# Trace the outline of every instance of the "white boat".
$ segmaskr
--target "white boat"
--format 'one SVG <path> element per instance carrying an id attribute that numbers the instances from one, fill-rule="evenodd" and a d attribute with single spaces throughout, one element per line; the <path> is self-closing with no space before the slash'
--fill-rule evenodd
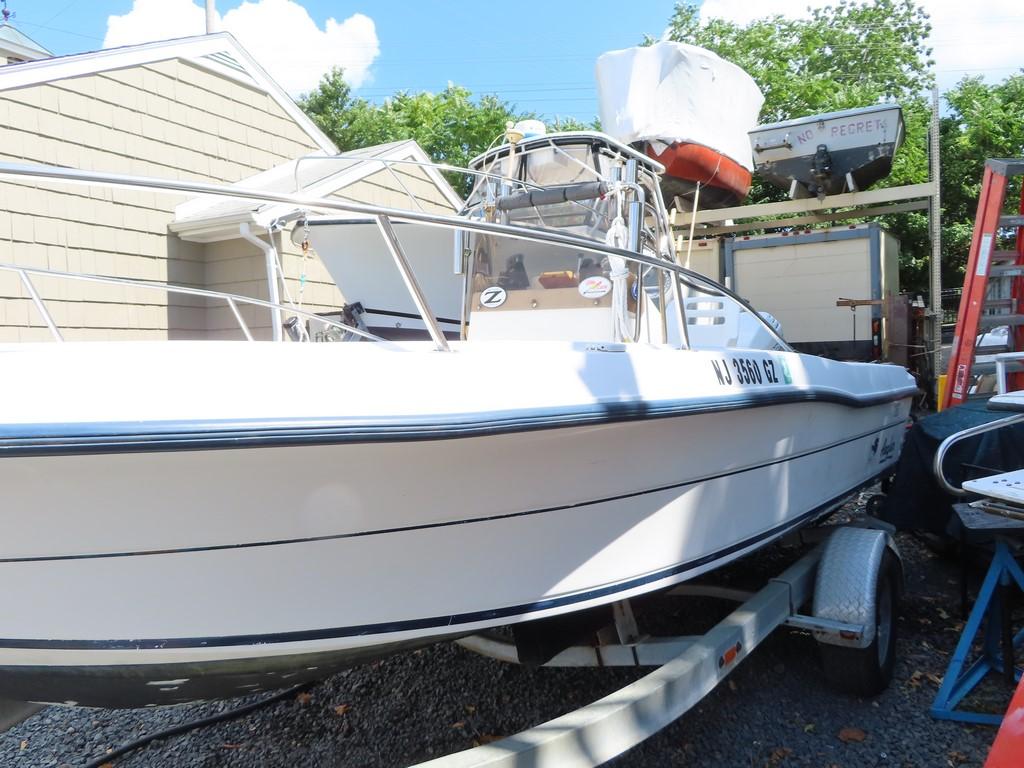
<path id="1" fill-rule="evenodd" d="M 107 706 L 164 704 L 241 693 L 327 675 L 334 669 L 443 638 L 604 606 L 676 584 L 749 553 L 827 513 L 896 462 L 915 385 L 897 366 L 835 362 L 793 352 L 765 320 L 721 286 L 676 265 L 655 162 L 602 135 L 579 134 L 494 149 L 476 163 L 480 180 L 460 217 L 382 209 L 336 200 L 306 201 L 310 207 L 372 218 L 431 338 L 426 341 L 326 344 L 229 341 L 7 344 L 0 348 L 8 375 L 0 383 L 1 579 L 17 591 L 17 607 L 0 616 L 0 688 L 3 698 Z M 457 232 L 461 292 L 458 340 L 447 340 L 410 265 L 418 225 Z M 0 173 L 151 186 L 155 181 L 7 164 Z M 169 190 L 210 193 L 212 185 L 166 181 Z"/>

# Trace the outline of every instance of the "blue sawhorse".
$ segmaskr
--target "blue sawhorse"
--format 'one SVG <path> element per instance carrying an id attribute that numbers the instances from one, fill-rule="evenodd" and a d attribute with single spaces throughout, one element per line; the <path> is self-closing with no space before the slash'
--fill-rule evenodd
<path id="1" fill-rule="evenodd" d="M 1010 621 L 1009 600 L 1014 586 L 1024 593 L 1024 572 L 1014 558 L 1007 539 L 1024 537 L 1024 522 L 986 512 L 974 506 L 958 503 L 954 508 L 963 527 L 963 541 L 994 540 L 994 553 L 989 567 L 930 712 L 936 718 L 973 723 L 999 725 L 1003 715 L 958 710 L 957 706 L 990 671 L 1000 672 L 1012 688 L 1022 678 L 1022 671 L 1014 666 L 1014 651 L 1024 645 L 1024 628 L 1014 635 Z M 974 661 L 970 661 L 971 649 L 981 631 L 981 652 Z"/>

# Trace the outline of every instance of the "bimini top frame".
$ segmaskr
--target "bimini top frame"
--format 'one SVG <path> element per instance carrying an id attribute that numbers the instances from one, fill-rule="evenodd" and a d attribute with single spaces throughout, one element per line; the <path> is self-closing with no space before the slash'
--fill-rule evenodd
<path id="1" fill-rule="evenodd" d="M 397 209 L 342 200 L 201 182 L 164 179 L 144 176 L 89 171 L 53 166 L 1 162 L 0 177 L 12 177 L 200 195 L 216 195 L 230 198 L 285 203 L 311 211 L 337 211 L 370 216 L 376 221 L 436 347 L 447 352 L 448 345 L 391 227 L 392 221 L 404 221 L 454 230 L 478 232 L 503 237 L 572 248 L 602 256 L 617 256 L 627 261 L 668 273 L 677 308 L 675 315 L 680 341 L 686 346 L 686 318 L 681 286 L 685 285 L 703 294 L 727 297 L 751 313 L 775 340 L 780 349 L 791 349 L 747 302 L 726 288 L 697 273 L 680 266 L 671 259 L 671 238 L 662 238 L 668 252 L 659 257 L 608 245 L 566 233 L 536 228 L 528 228 L 449 215 Z M 196 292 L 209 297 L 298 312 L 293 308 L 218 292 L 176 288 L 180 293 Z M 23 268 L 23 273 L 58 275 L 54 271 Z M 167 290 L 168 286 L 142 282 L 142 286 L 157 287 Z M 113 282 L 134 283 L 117 278 L 104 278 Z M 18 265 L 5 265 L 7 269 L 19 270 Z M 87 277 L 64 272 L 64 276 Z M 299 313 L 323 321 L 319 316 Z"/>

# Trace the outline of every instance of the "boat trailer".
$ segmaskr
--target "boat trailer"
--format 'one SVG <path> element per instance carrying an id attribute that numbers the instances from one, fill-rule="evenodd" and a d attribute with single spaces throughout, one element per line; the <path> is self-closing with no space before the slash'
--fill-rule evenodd
<path id="1" fill-rule="evenodd" d="M 640 637 L 628 601 L 616 605 L 614 627 L 618 642 L 566 648 L 543 665 L 550 667 L 656 666 L 655 671 L 593 703 L 505 739 L 418 764 L 417 768 L 512 768 L 518 766 L 580 768 L 600 765 L 642 742 L 684 714 L 710 692 L 777 627 L 784 625 L 811 632 L 819 644 L 826 678 L 835 686 L 856 694 L 877 693 L 888 684 L 893 662 L 896 601 L 902 585 L 901 567 L 890 529 L 883 523 L 868 519 L 864 524 L 816 529 L 798 534 L 806 541 L 809 536 L 824 534 L 824 541 L 756 593 L 716 586 L 683 584 L 669 591 L 668 595 L 718 598 L 741 603 L 737 608 L 704 635 L 679 637 Z M 461 647 L 505 662 L 520 663 L 515 644 L 493 635 L 474 635 L 456 641 Z M 813 606 L 810 616 L 799 612 L 806 604 Z"/>

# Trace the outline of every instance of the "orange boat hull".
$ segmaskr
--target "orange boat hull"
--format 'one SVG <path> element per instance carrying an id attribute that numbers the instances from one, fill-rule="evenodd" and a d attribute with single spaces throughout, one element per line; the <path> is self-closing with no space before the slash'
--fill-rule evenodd
<path id="1" fill-rule="evenodd" d="M 701 206 L 715 205 L 719 206 L 739 203 L 749 192 L 752 178 L 751 172 L 735 161 L 716 151 L 700 144 L 684 143 L 673 143 L 661 152 L 655 152 L 649 143 L 646 148 L 646 154 L 666 166 L 666 176 L 680 181 L 690 189 L 699 183 L 701 187 Z M 710 193 L 706 198 L 703 193 L 708 187 Z"/>

